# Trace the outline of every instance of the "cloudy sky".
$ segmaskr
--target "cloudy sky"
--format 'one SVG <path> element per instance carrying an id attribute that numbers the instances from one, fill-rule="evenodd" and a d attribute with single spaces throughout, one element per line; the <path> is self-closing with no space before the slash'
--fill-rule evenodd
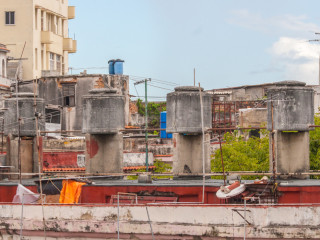
<path id="1" fill-rule="evenodd" d="M 144 88 L 141 84 L 134 87 L 133 82 L 146 78 L 152 79 L 148 92 L 153 101 L 160 100 L 177 85 L 193 85 L 193 69 L 196 68 L 196 82 L 201 84 L 205 89 L 210 89 L 271 82 L 286 80 L 297 80 L 307 82 L 307 84 L 318 84 L 318 80 L 320 46 L 318 42 L 309 42 L 308 40 L 320 39 L 320 35 L 314 34 L 320 31 L 320 1 L 312 0 L 183 0 L 69 0 L 69 5 L 76 5 L 76 19 L 69 21 L 69 35 L 78 41 L 78 52 L 70 55 L 69 66 L 73 68 L 73 74 L 87 69 L 88 73 L 108 73 L 107 64 L 108 59 L 120 58 L 125 60 L 124 73 L 130 76 L 131 80 L 130 89 L 131 94 L 140 96 L 144 95 Z"/>

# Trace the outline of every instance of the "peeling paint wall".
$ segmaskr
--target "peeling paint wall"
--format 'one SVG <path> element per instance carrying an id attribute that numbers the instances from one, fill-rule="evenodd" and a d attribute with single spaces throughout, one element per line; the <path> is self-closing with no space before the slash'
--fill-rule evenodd
<path id="1" fill-rule="evenodd" d="M 205 205 L 181 206 L 167 205 L 144 205 L 120 206 L 119 211 L 120 229 L 120 239 L 126 239 L 130 236 L 150 238 L 151 232 L 146 209 L 147 206 L 153 231 L 156 237 L 162 237 L 166 239 L 193 239 L 244 238 L 244 219 L 233 210 L 238 210 L 242 216 L 245 207 L 240 205 L 229 206 Z M 319 224 L 320 205 L 300 206 L 269 206 L 257 205 L 247 207 L 246 220 L 251 224 L 246 226 L 246 237 L 251 239 L 272 238 L 320 238 Z M 81 234 L 84 239 L 90 239 L 90 236 L 99 239 L 116 238 L 117 226 L 117 206 L 107 205 L 94 206 L 46 205 L 44 209 L 47 234 L 58 239 L 63 239 L 68 236 L 76 238 Z M 7 240 L 9 236 L 19 237 L 21 214 L 21 205 L 0 205 L 1 218 L 0 223 L 1 233 Z M 38 237 L 43 235 L 43 226 L 41 205 L 25 205 L 23 213 L 23 236 L 29 236 Z"/>

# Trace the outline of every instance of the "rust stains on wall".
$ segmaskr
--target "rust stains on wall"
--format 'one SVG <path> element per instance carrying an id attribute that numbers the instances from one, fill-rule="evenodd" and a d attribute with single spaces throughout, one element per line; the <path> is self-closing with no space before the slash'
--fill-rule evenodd
<path id="1" fill-rule="evenodd" d="M 89 153 L 90 157 L 91 158 L 92 158 L 98 153 L 99 147 L 97 141 L 93 139 L 92 140 L 91 136 L 89 141 L 86 141 L 87 152 Z"/>
<path id="2" fill-rule="evenodd" d="M 94 85 L 93 87 L 96 88 L 105 88 L 105 84 L 102 78 L 103 77 L 99 77 L 99 78 L 95 80 Z"/>

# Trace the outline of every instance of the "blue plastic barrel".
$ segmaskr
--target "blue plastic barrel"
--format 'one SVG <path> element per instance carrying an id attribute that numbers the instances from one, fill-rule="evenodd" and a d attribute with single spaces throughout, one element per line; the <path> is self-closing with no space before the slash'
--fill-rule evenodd
<path id="1" fill-rule="evenodd" d="M 167 138 L 167 134 L 166 131 L 162 130 L 160 132 L 160 138 L 165 139 L 163 138 Z"/>
<path id="2" fill-rule="evenodd" d="M 114 71 L 114 63 L 109 61 L 108 64 L 109 62 L 109 74 L 115 74 Z"/>
<path id="3" fill-rule="evenodd" d="M 167 121 L 166 117 L 167 115 L 166 111 L 162 112 L 160 114 L 160 128 L 162 129 L 166 129 L 166 119 Z M 161 130 L 160 133 L 160 138 L 172 138 L 172 133 L 168 133 L 164 130 Z"/>
<path id="4" fill-rule="evenodd" d="M 114 65 L 114 74 L 117 74 L 122 75 L 123 73 L 123 62 L 115 62 Z"/>
<path id="5" fill-rule="evenodd" d="M 160 122 L 166 122 L 166 111 L 164 111 L 160 113 Z"/>
<path id="6" fill-rule="evenodd" d="M 115 74 L 122 75 L 123 73 L 123 66 L 124 60 L 118 59 L 113 59 L 108 61 L 109 67 L 109 74 Z"/>

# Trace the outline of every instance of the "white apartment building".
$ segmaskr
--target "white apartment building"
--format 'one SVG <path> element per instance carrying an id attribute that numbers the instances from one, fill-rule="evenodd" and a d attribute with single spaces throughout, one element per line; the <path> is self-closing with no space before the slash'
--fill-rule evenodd
<path id="1" fill-rule="evenodd" d="M 48 75 L 63 75 L 68 73 L 68 54 L 76 52 L 76 41 L 68 37 L 68 20 L 75 17 L 75 6 L 68 6 L 68 0 L 0 0 L 0 42 L 6 45 L 10 52 L 10 57 L 12 57 L 17 61 L 21 57 L 22 51 L 23 80 L 28 80 L 37 78 Z"/>

